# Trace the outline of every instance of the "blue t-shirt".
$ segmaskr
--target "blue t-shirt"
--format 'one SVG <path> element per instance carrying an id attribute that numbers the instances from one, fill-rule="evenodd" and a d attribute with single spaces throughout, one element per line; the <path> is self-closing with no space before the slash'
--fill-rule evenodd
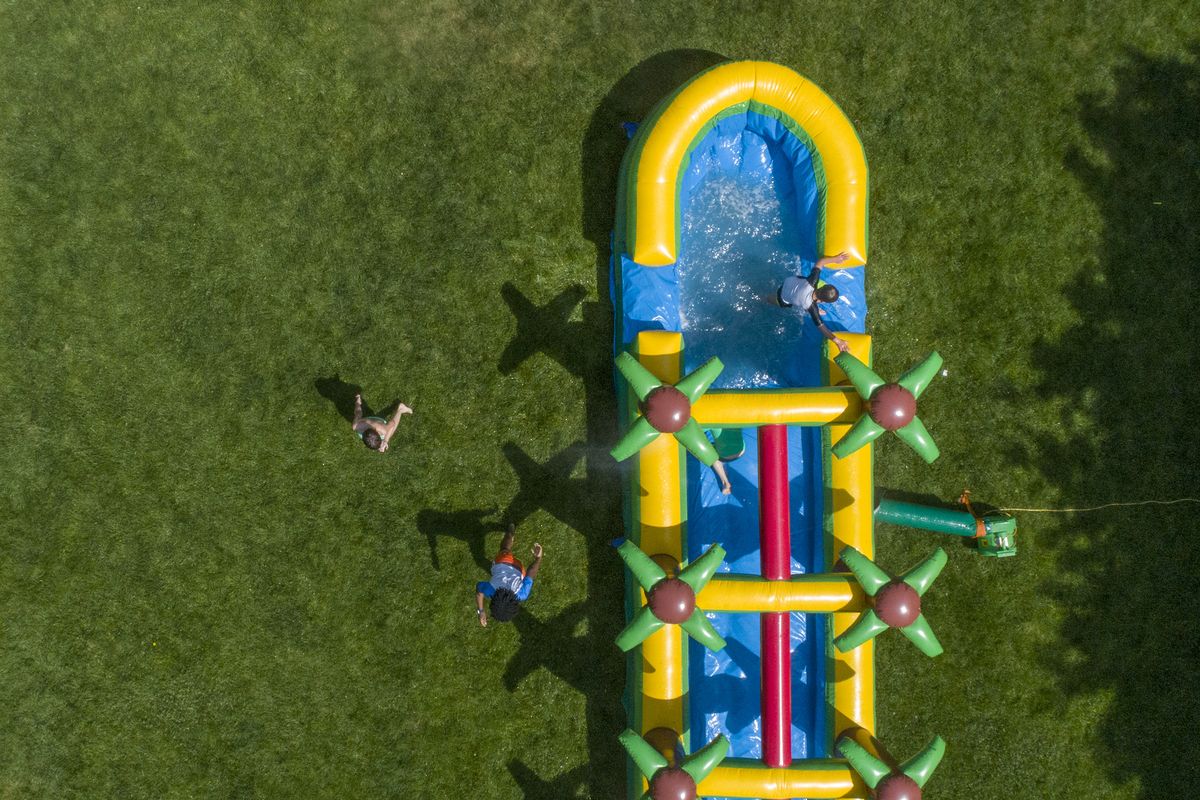
<path id="1" fill-rule="evenodd" d="M 507 563 L 492 563 L 490 581 L 482 581 L 477 584 L 477 591 L 488 597 L 492 597 L 497 589 L 507 589 L 515 594 L 518 601 L 524 601 L 529 597 L 533 584 L 533 578 L 525 576 L 519 568 Z"/>

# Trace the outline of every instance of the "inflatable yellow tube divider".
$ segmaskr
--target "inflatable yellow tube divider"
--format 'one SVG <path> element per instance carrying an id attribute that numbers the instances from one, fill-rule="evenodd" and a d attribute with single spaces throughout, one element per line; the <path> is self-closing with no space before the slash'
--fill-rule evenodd
<path id="1" fill-rule="evenodd" d="M 868 172 L 864 151 L 851 122 L 832 99 L 810 81 L 782 65 L 759 61 L 741 61 L 720 65 L 701 74 L 665 100 L 643 125 L 643 136 L 634 139 L 625 203 L 629 226 L 625 234 L 629 252 L 637 263 L 648 266 L 667 266 L 678 260 L 680 204 L 678 186 L 695 144 L 721 117 L 751 109 L 776 118 L 809 147 L 821 197 L 817 247 L 829 255 L 844 251 L 851 255 L 844 267 L 863 265 L 867 259 Z"/>
<path id="2" fill-rule="evenodd" d="M 760 761 L 728 758 L 717 767 L 697 786 L 700 797 L 720 796 L 761 798 L 765 800 L 784 800 L 801 797 L 810 799 L 868 797 L 868 788 L 844 760 L 811 760 L 796 762 L 796 766 L 781 768 L 768 767 Z"/>
<path id="3" fill-rule="evenodd" d="M 875 557 L 873 525 L 874 498 L 873 493 L 873 444 L 842 458 L 829 457 L 829 495 L 826 499 L 827 514 L 831 508 L 830 548 L 825 561 L 832 566 L 843 547 L 852 546 L 871 560 Z M 830 644 L 826 647 L 832 662 L 827 672 L 827 680 L 832 682 L 833 714 L 830 745 L 844 732 L 858 728 L 873 736 L 876 730 L 875 705 L 875 641 L 871 640 L 847 653 L 842 653 Z M 841 334 L 850 346 L 850 352 L 865 364 L 872 364 L 871 338 L 863 334 Z M 842 634 L 858 618 L 855 610 L 832 614 L 831 638 Z M 826 349 L 830 384 L 838 384 L 849 381 L 834 360 L 838 350 L 830 344 Z M 829 425 L 829 442 L 836 442 L 848 432 L 853 422 L 838 422 Z M 859 741 L 874 752 L 874 745 L 867 736 Z"/>
<path id="4" fill-rule="evenodd" d="M 638 462 L 636 496 L 640 498 L 638 523 L 639 545 L 646 554 L 674 563 L 661 564 L 665 568 L 677 566 L 683 557 L 684 515 L 681 477 L 685 468 L 682 458 L 682 448 L 672 436 L 661 436 L 640 451 Z M 681 735 L 685 733 L 684 719 L 685 673 L 683 633 L 677 625 L 667 625 L 648 637 L 641 645 L 641 735 L 657 728 L 667 728 Z M 637 341 L 637 352 L 640 363 L 665 383 L 675 383 L 681 378 L 683 339 L 679 332 L 647 331 L 640 334 Z M 642 591 L 639 602 L 645 604 L 645 595 Z"/>

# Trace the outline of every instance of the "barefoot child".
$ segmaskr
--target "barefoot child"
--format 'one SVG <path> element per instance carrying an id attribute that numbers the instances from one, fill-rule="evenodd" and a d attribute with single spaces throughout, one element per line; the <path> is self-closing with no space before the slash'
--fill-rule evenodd
<path id="1" fill-rule="evenodd" d="M 515 540 L 515 525 L 509 524 L 499 552 L 492 563 L 490 580 L 476 583 L 476 606 L 480 625 L 486 627 L 488 622 L 488 614 L 484 607 L 484 598 L 491 598 L 490 608 L 493 619 L 499 622 L 507 622 L 514 618 L 520 609 L 520 604 L 528 598 L 541 563 L 543 551 L 542 546 L 536 542 L 532 547 L 533 561 L 526 570 L 522 562 L 515 557 L 512 550 Z"/>
<path id="2" fill-rule="evenodd" d="M 363 417 L 363 411 L 361 394 L 355 394 L 354 418 L 352 424 L 354 431 L 367 447 L 382 453 L 387 451 L 390 439 L 398 426 L 401 416 L 413 413 L 411 408 L 402 403 L 398 404 L 391 421 L 375 416 Z"/>

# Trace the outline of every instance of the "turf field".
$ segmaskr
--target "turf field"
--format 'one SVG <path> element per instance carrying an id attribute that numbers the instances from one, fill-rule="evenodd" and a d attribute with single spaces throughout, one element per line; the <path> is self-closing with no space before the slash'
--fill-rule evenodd
<path id="1" fill-rule="evenodd" d="M 1200 265 L 1200 50 L 1195 3 L 718 3 L 540 2 L 143 4 L 8 2 L 0 15 L 0 798 L 614 798 L 623 788 L 623 661 L 611 641 L 621 625 L 621 568 L 606 543 L 619 529 L 619 475 L 605 452 L 615 438 L 606 262 L 624 120 L 638 120 L 659 97 L 702 68 L 730 57 L 779 60 L 818 82 L 856 122 L 872 171 L 870 298 L 879 372 L 894 375 L 936 346 L 951 372 L 927 393 L 921 413 L 944 453 L 931 468 L 889 438 L 877 448 L 880 488 L 952 500 L 965 485 L 994 506 L 1057 507 L 1200 495 L 1196 308 Z M 935 798 L 1171 798 L 1200 786 L 1197 507 L 1185 504 L 1022 516 L 1018 558 L 988 561 L 937 535 L 879 528 L 882 565 L 901 570 L 944 543 L 952 559 L 925 608 L 948 653 L 931 663 L 898 636 L 879 643 L 881 739 L 904 757 L 941 732 L 950 751 L 927 791 Z M 519 523 L 519 549 L 542 541 L 547 559 L 533 598 L 517 624 L 479 630 L 471 592 L 506 521 Z M 346 419 L 357 387 L 376 412 L 398 399 L 413 406 L 385 457 L 357 445 Z"/>

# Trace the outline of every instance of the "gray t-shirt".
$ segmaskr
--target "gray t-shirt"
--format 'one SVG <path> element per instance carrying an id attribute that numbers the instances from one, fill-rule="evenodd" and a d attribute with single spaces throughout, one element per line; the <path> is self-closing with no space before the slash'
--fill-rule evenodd
<path id="1" fill-rule="evenodd" d="M 807 280 L 793 274 L 785 279 L 780 290 L 780 299 L 800 312 L 806 312 L 814 302 L 813 297 L 816 288 Z"/>
<path id="2" fill-rule="evenodd" d="M 832 340 L 836 338 L 832 332 L 821 320 L 815 295 L 816 288 L 821 271 L 820 267 L 814 267 L 807 277 L 802 278 L 797 275 L 792 275 L 786 278 L 779 290 L 779 300 L 799 314 L 808 314 L 820 333 L 826 338 Z"/>
<path id="3" fill-rule="evenodd" d="M 491 577 L 490 582 L 495 589 L 507 589 L 515 593 L 519 591 L 522 582 L 525 576 L 521 570 L 513 565 L 505 563 L 493 563 L 491 570 Z"/>

